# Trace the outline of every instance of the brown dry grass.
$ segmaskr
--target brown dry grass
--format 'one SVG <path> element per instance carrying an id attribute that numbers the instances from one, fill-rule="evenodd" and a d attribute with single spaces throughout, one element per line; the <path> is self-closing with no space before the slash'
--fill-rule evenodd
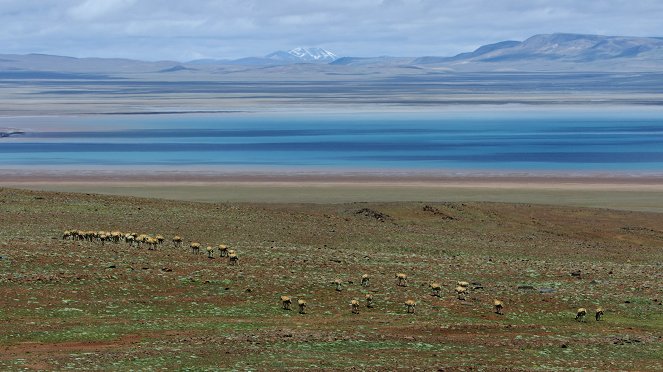
<path id="1" fill-rule="evenodd" d="M 661 214 L 540 205 L 488 203 L 412 203 L 285 204 L 201 203 L 123 197 L 0 189 L 0 365 L 4 369 L 154 369 L 158 368 L 243 369 L 411 369 L 546 369 L 663 370 L 662 262 L 663 222 Z M 156 251 L 113 244 L 62 241 L 61 231 L 72 228 L 157 233 L 212 244 L 226 243 L 239 252 L 240 264 L 232 268 L 225 259 L 190 254 L 187 248 L 161 247 Z M 605 321 L 574 322 L 576 307 L 605 307 Z M 279 295 L 308 300 L 307 315 L 280 309 Z M 376 307 L 351 314 L 350 301 L 367 293 L 373 294 Z M 476 283 L 465 301 L 458 301 L 453 290 L 458 279 Z M 428 285 L 432 280 L 442 283 L 442 298 L 432 297 Z M 410 297 L 417 301 L 417 315 L 406 314 L 403 302 Z M 491 312 L 494 297 L 505 302 L 504 316 Z M 408 273 L 408 287 L 396 287 L 395 272 Z M 336 278 L 344 280 L 344 291 L 336 292 L 331 282 Z M 359 286 L 362 273 L 371 275 L 370 288 Z"/>

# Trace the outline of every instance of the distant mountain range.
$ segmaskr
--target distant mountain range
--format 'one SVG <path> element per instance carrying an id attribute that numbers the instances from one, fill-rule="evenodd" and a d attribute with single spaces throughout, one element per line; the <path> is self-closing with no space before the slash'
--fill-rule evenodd
<path id="1" fill-rule="evenodd" d="M 316 47 L 299 47 L 288 51 L 277 51 L 269 54 L 263 57 L 249 57 L 232 60 L 222 60 L 206 59 L 190 61 L 189 64 L 206 65 L 214 64 L 233 65 L 258 66 L 268 66 L 307 63 L 323 64 L 332 62 L 339 58 L 336 54 L 325 49 Z"/>
<path id="2" fill-rule="evenodd" d="M 185 73 L 243 71 L 252 69 L 282 73 L 288 73 L 287 66 L 298 65 L 290 71 L 307 71 L 306 65 L 313 66 L 310 71 L 321 71 L 327 68 L 337 73 L 344 69 L 366 69 L 391 68 L 432 71 L 467 72 L 525 72 L 550 71 L 554 72 L 587 71 L 625 72 L 632 71 L 663 71 L 663 37 L 625 37 L 558 33 L 533 36 L 524 41 L 505 41 L 482 46 L 473 51 L 452 56 L 394 57 L 390 56 L 374 57 L 341 57 L 323 48 L 312 47 L 273 52 L 263 57 L 249 57 L 232 60 L 205 59 L 186 62 L 163 61 L 149 62 L 125 59 L 75 58 L 37 54 L 23 55 L 0 55 L 0 77 L 19 77 L 39 72 L 43 74 L 61 73 L 80 74 L 145 73 L 177 74 Z M 284 68 L 265 69 L 274 66 Z"/>

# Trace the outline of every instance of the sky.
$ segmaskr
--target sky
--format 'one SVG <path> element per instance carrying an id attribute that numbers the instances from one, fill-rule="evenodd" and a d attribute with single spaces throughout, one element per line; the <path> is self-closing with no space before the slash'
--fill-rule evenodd
<path id="1" fill-rule="evenodd" d="M 653 0 L 307 0 L 0 0 L 0 54 L 42 53 L 80 57 L 116 57 L 149 60 L 170 60 L 185 61 L 203 58 L 227 59 L 251 56 L 262 56 L 277 50 L 287 50 L 300 46 L 316 46 L 325 48 L 341 56 L 448 56 L 473 50 L 482 45 L 507 40 L 523 40 L 535 34 L 560 32 L 631 36 L 663 36 L 663 1 Z"/>

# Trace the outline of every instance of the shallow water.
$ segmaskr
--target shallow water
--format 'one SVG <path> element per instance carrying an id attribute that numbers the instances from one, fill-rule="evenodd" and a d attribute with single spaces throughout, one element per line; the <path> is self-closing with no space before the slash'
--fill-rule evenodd
<path id="1" fill-rule="evenodd" d="M 266 115 L 248 115 L 242 114 L 208 115 L 103 116 L 0 119 L 0 126 L 27 130 L 25 135 L 0 138 L 0 167 L 40 167 L 53 168 L 82 166 L 102 169 L 113 166 L 162 167 L 204 167 L 248 170 L 255 169 L 354 170 L 361 169 L 390 170 L 551 171 L 576 172 L 594 171 L 645 172 L 663 172 L 663 118 L 655 112 L 618 114 L 595 111 L 587 113 L 557 113 L 533 112 L 428 114 Z"/>

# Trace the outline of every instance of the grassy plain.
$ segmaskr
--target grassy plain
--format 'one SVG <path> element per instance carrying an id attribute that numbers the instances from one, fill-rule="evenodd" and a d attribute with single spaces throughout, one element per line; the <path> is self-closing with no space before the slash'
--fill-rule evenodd
<path id="1" fill-rule="evenodd" d="M 277 203 L 195 202 L 108 195 L 0 189 L 0 369 L 152 369 L 167 368 L 272 370 L 289 368 L 394 370 L 401 369 L 640 370 L 663 370 L 663 248 L 663 220 L 659 213 L 520 203 L 462 202 Z M 62 230 L 75 228 L 175 235 L 206 244 L 226 243 L 239 251 L 239 266 L 230 266 L 216 251 L 212 259 L 167 244 L 154 251 L 117 244 L 63 241 Z M 278 297 L 284 294 L 308 300 L 307 314 L 281 310 Z M 376 307 L 352 315 L 349 300 L 362 299 L 367 292 L 374 295 Z M 459 279 L 474 283 L 466 301 L 459 301 L 452 290 Z M 585 323 L 573 321 L 577 307 L 588 307 L 590 315 Z M 438 280 L 443 286 L 441 298 L 431 296 L 428 284 Z M 506 303 L 504 316 L 491 311 L 494 297 Z M 408 273 L 408 287 L 397 287 L 394 273 Z M 417 314 L 405 314 L 404 300 L 417 300 Z M 597 322 L 591 317 L 596 306 L 606 308 L 604 320 Z M 362 273 L 372 276 L 369 288 L 358 286 Z M 343 291 L 337 293 L 331 283 L 336 277 L 344 281 Z"/>

